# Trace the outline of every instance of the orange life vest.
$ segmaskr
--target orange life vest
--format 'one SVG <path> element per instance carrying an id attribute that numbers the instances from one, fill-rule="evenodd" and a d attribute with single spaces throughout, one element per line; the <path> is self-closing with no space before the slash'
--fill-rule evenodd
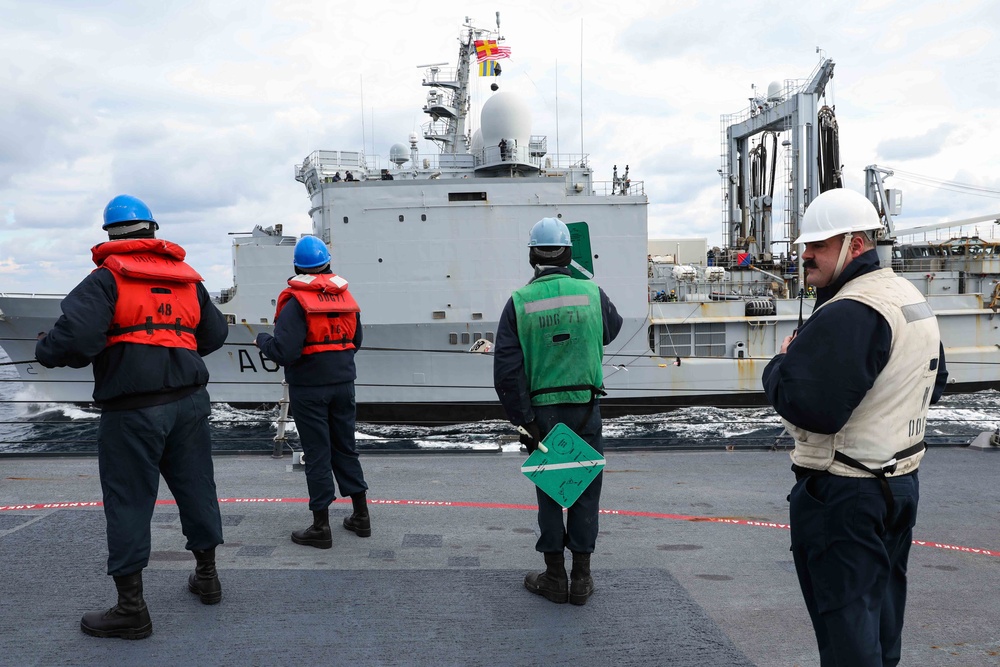
<path id="1" fill-rule="evenodd" d="M 110 270 L 117 285 L 118 294 L 112 326 L 107 333 L 107 346 L 123 343 L 134 343 L 197 350 L 195 332 L 200 321 L 201 309 L 196 286 L 203 278 L 183 260 L 186 254 L 181 247 L 171 242 L 157 239 L 128 239 L 100 243 L 91 250 L 96 266 Z"/>
<path id="2" fill-rule="evenodd" d="M 335 274 L 301 274 L 288 280 L 289 287 L 282 291 L 278 298 L 275 321 L 289 300 L 294 298 L 305 311 L 307 332 L 302 354 L 311 354 L 355 349 L 353 342 L 357 327 L 356 313 L 361 312 L 358 304 L 347 289 L 349 282 Z"/>

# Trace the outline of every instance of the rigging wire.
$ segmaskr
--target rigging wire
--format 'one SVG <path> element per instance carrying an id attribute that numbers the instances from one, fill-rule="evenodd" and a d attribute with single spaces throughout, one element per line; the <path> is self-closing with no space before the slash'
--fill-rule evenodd
<path id="1" fill-rule="evenodd" d="M 892 172 L 895 178 L 920 185 L 978 196 L 1000 198 L 1000 189 L 978 186 L 959 182 L 940 179 L 890 167 L 884 168 Z"/>

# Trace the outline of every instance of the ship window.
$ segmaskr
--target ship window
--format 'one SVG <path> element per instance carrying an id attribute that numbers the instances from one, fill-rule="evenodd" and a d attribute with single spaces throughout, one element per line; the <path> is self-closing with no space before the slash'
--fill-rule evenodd
<path id="1" fill-rule="evenodd" d="M 475 320 L 481 320 L 483 317 L 482 313 L 477 312 L 473 312 L 475 313 L 472 313 L 472 319 Z"/>
<path id="2" fill-rule="evenodd" d="M 720 357 L 725 356 L 726 350 L 725 323 L 704 323 L 694 325 L 694 348 L 695 356 L 700 357 Z"/>
<path id="3" fill-rule="evenodd" d="M 348 216 L 344 216 L 343 218 L 343 222 L 344 224 L 348 224 L 349 221 Z"/>
<path id="4" fill-rule="evenodd" d="M 494 340 L 494 333 L 492 332 L 487 332 L 485 336 L 486 340 L 493 342 Z"/>
<path id="5" fill-rule="evenodd" d="M 449 343 L 453 345 L 457 345 L 458 343 L 458 334 L 453 332 L 454 333 L 449 333 Z"/>
<path id="6" fill-rule="evenodd" d="M 487 196 L 485 192 L 453 192 L 449 194 L 449 201 L 452 202 L 479 201 L 487 201 Z"/>
<path id="7" fill-rule="evenodd" d="M 463 332 L 461 335 L 461 341 L 463 345 L 466 345 L 470 343 L 470 334 L 467 332 Z"/>
<path id="8" fill-rule="evenodd" d="M 659 327 L 659 354 L 662 356 L 691 356 L 691 325 L 685 324 L 679 325 L 663 325 Z"/>
<path id="9" fill-rule="evenodd" d="M 404 222 L 404 217 L 402 214 L 398 216 L 398 218 L 399 222 Z"/>
<path id="10" fill-rule="evenodd" d="M 473 340 L 476 341 L 477 341 L 483 338 L 482 334 L 480 333 L 473 333 Z"/>
<path id="11" fill-rule="evenodd" d="M 225 314 L 225 319 L 226 317 L 227 324 L 233 325 L 236 324 L 236 318 L 234 314 Z"/>
<path id="12" fill-rule="evenodd" d="M 664 356 L 722 357 L 726 355 L 726 336 L 724 323 L 706 323 L 698 324 L 661 325 L 657 327 L 659 347 L 658 354 Z M 651 342 L 655 342 L 656 335 L 650 333 Z"/>
<path id="13" fill-rule="evenodd" d="M 432 316 L 433 319 L 445 319 L 446 315 L 445 311 L 433 311 Z"/>
<path id="14" fill-rule="evenodd" d="M 260 318 L 260 323 L 265 325 L 268 324 L 268 318 Z"/>
<path id="15" fill-rule="evenodd" d="M 426 214 L 421 214 L 421 221 L 426 221 L 427 217 Z"/>

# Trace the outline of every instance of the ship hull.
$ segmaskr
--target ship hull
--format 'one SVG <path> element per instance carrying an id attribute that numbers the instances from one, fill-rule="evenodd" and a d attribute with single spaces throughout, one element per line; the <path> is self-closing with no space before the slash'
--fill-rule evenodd
<path id="1" fill-rule="evenodd" d="M 797 322 L 797 301 L 785 300 L 772 317 L 754 319 L 727 316 L 728 310 L 743 304 L 714 303 L 716 321 L 724 323 L 725 350 L 741 350 L 743 357 L 679 357 L 654 354 L 647 345 L 625 346 L 605 356 L 604 371 L 607 396 L 602 399 L 602 413 L 608 416 L 655 413 L 686 406 L 746 407 L 767 404 L 759 381 L 766 364 Z M 365 347 L 356 354 L 358 415 L 359 421 L 436 425 L 505 418 L 492 385 L 493 356 L 459 349 L 424 349 L 421 343 L 439 338 L 434 326 L 397 325 L 365 325 Z M 36 333 L 50 329 L 59 313 L 59 297 L 0 295 L 0 343 L 19 375 L 21 388 L 18 401 L 91 404 L 93 384 L 91 369 L 47 369 L 33 361 Z M 232 324 L 225 346 L 205 359 L 210 373 L 209 391 L 213 402 L 260 409 L 278 404 L 284 396 L 282 369 L 262 356 L 252 342 L 258 332 L 271 330 L 269 325 Z M 951 297 L 937 305 L 953 307 L 947 315 L 939 315 L 943 339 L 961 343 L 945 348 L 950 372 L 949 394 L 1000 388 L 1000 382 L 988 373 L 1000 363 L 997 329 L 976 324 L 988 318 L 982 310 L 954 308 L 962 303 Z M 627 319 L 622 330 L 645 344 L 650 327 L 680 320 L 689 304 L 654 304 L 647 319 Z M 701 303 L 702 317 L 711 322 L 713 313 Z"/>

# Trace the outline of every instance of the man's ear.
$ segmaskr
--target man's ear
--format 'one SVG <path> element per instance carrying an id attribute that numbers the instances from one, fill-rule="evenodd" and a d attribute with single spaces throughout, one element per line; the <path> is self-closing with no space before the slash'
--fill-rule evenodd
<path id="1" fill-rule="evenodd" d="M 856 235 L 852 235 L 850 249 L 852 258 L 856 258 L 865 252 L 865 244 L 863 239 Z"/>

